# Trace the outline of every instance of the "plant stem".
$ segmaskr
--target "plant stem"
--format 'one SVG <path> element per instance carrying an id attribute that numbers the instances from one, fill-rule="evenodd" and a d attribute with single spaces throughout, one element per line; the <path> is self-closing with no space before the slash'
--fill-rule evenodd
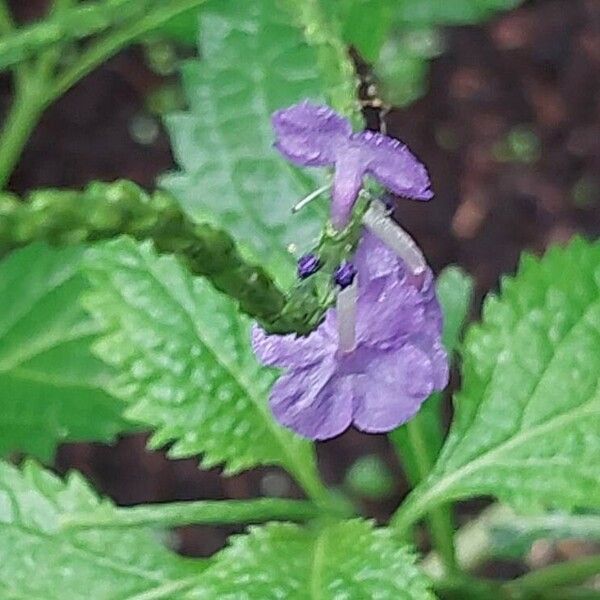
<path id="1" fill-rule="evenodd" d="M 600 555 L 589 556 L 566 562 L 555 564 L 524 575 L 515 580 L 505 584 L 504 588 L 518 598 L 537 598 L 540 591 L 562 587 L 581 583 L 600 573 Z"/>
<path id="2" fill-rule="evenodd" d="M 457 574 L 442 578 L 433 582 L 433 586 L 437 596 L 444 600 L 513 600 L 508 591 L 503 589 L 501 582 L 496 582 L 488 580 L 480 580 L 466 575 Z"/>
<path id="3" fill-rule="evenodd" d="M 23 79 L 21 84 L 17 84 L 12 106 L 3 125 L 0 135 L 0 191 L 5 187 L 17 163 L 26 143 L 44 111 L 45 105 L 41 102 L 40 95 L 36 86 L 32 86 L 30 79 Z"/>
<path id="4" fill-rule="evenodd" d="M 74 64 L 53 80 L 49 69 L 44 68 L 37 73 L 24 68 L 32 66 L 28 63 L 19 64 L 19 72 L 15 73 L 16 81 L 16 92 L 12 107 L 7 117 L 0 135 L 0 190 L 5 187 L 29 137 L 37 124 L 46 107 L 52 103 L 86 75 L 131 42 L 181 14 L 203 4 L 207 0 L 170 0 L 169 4 L 160 6 L 143 17 L 119 29 L 107 33 L 105 38 L 98 41 L 80 55 Z M 12 22 L 5 5 L 0 1 L 0 30 L 12 27 Z M 51 54 L 43 53 L 37 65 L 54 66 L 51 60 L 47 62 L 46 57 L 60 56 L 57 48 L 53 48 Z"/>
<path id="5" fill-rule="evenodd" d="M 13 30 L 14 24 L 12 17 L 5 0 L 0 0 L 0 34 L 5 34 Z"/>
<path id="6" fill-rule="evenodd" d="M 491 531 L 493 524 L 511 522 L 516 518 L 514 514 L 508 507 L 498 504 L 494 504 L 483 510 L 478 517 L 468 522 L 455 533 L 454 542 L 458 566 L 461 571 L 470 572 L 476 569 L 493 555 L 493 545 Z M 433 551 L 423 560 L 421 567 L 431 578 L 438 579 L 444 577 L 444 566 L 437 551 Z"/>
<path id="7" fill-rule="evenodd" d="M 78 60 L 57 79 L 50 91 L 49 98 L 52 101 L 63 94 L 82 78 L 134 40 L 155 29 L 179 15 L 203 4 L 207 0 L 171 0 L 169 5 L 160 7 L 149 13 L 144 17 L 128 25 L 107 34 L 105 38 L 98 41 L 87 50 L 81 54 Z"/>
<path id="8" fill-rule="evenodd" d="M 433 509 L 429 507 L 434 505 L 436 495 L 435 489 L 417 486 L 404 500 L 398 509 L 391 518 L 390 525 L 396 528 L 401 535 L 406 534 L 413 524 L 422 518 L 429 510 Z"/>
<path id="9" fill-rule="evenodd" d="M 437 507 L 431 510 L 426 518 L 432 539 L 432 544 L 439 554 L 446 570 L 450 573 L 456 572 L 458 568 L 454 544 L 454 528 L 450 507 L 446 505 Z M 418 471 L 418 480 L 411 482 L 415 485 L 427 477 L 433 466 L 436 457 L 432 457 L 428 449 L 427 441 L 424 436 L 421 421 L 418 415 L 405 425 L 410 445 L 404 449 L 405 453 L 409 447 L 412 452 L 412 460 Z"/>
<path id="10" fill-rule="evenodd" d="M 294 521 L 305 521 L 316 517 L 321 513 L 314 503 L 308 501 L 271 498 L 261 498 L 248 500 L 197 501 L 139 505 L 132 507 L 120 507 L 69 515 L 62 520 L 61 527 L 66 529 L 81 528 L 112 527 L 156 526 L 174 527 L 195 524 L 213 524 L 258 523 L 275 520 Z"/>

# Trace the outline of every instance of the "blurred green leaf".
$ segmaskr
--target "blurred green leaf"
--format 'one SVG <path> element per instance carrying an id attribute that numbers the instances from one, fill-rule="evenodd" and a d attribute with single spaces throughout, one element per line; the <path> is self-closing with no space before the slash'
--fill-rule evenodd
<path id="1" fill-rule="evenodd" d="M 399 0 L 396 4 L 395 23 L 413 27 L 436 25 L 462 25 L 484 21 L 492 17 L 495 12 L 509 10 L 518 6 L 524 0 L 453 0 L 449 1 L 437 0 Z"/>
<path id="2" fill-rule="evenodd" d="M 286 468 L 302 483 L 310 486 L 316 475 L 312 446 L 276 424 L 268 408 L 267 395 L 276 373 L 257 364 L 250 347 L 250 324 L 248 319 L 240 315 L 232 302 L 201 279 L 190 276 L 173 257 L 158 257 L 149 244 L 137 244 L 126 237 L 89 251 L 86 265 L 93 289 L 84 303 L 104 325 L 104 336 L 95 346 L 98 355 L 121 374 L 110 390 L 131 405 L 126 415 L 154 429 L 150 445 L 157 448 L 173 441 L 168 455 L 178 458 L 203 455 L 202 465 L 208 468 L 224 462 L 227 474 L 263 464 L 278 464 Z"/>
<path id="3" fill-rule="evenodd" d="M 345 484 L 355 493 L 364 497 L 377 500 L 389 496 L 393 491 L 395 487 L 394 479 L 390 470 L 383 460 L 377 455 L 365 455 L 360 457 L 352 464 L 345 477 Z"/>
<path id="4" fill-rule="evenodd" d="M 133 429 L 122 417 L 123 403 L 105 391 L 113 376 L 112 370 L 92 355 L 89 348 L 100 328 L 79 305 L 79 298 L 88 286 L 80 271 L 84 248 L 78 247 L 56 250 L 39 243 L 15 252 L 0 262 L 0 454 L 21 451 L 46 460 L 52 459 L 57 443 L 69 441 L 112 441 L 119 432 Z"/>
<path id="5" fill-rule="evenodd" d="M 223 229 L 233 235 L 247 258 L 262 265 L 286 288 L 294 280 L 295 254 L 311 247 L 322 226 L 326 211 L 315 202 L 293 217 L 290 211 L 295 202 L 323 183 L 322 174 L 311 170 L 301 172 L 282 159 L 272 147 L 273 139 L 269 118 L 273 111 L 307 98 L 321 103 L 331 91 L 345 107 L 353 104 L 354 76 L 348 61 L 339 63 L 339 46 L 333 46 L 318 6 L 314 1 L 291 6 L 272 0 L 239 3 L 226 0 L 207 6 L 200 18 L 201 61 L 190 61 L 183 68 L 183 79 L 190 107 L 188 112 L 172 115 L 166 120 L 179 172 L 164 176 L 161 183 L 173 193 L 194 218 Z"/>
<path id="6" fill-rule="evenodd" d="M 413 553 L 398 540 L 389 529 L 373 527 L 371 523 L 359 519 L 306 528 L 290 524 L 270 524 L 263 527 L 251 527 L 248 535 L 239 535 L 232 538 L 229 546 L 214 557 L 213 565 L 204 572 L 201 581 L 185 598 L 189 600 L 213 598 L 221 600 L 239 599 L 241 589 L 245 600 L 275 600 L 279 598 L 306 598 L 360 600 L 371 598 L 391 598 L 399 600 L 434 600 L 427 579 L 415 565 Z"/>
<path id="7" fill-rule="evenodd" d="M 472 302 L 473 297 L 474 279 L 459 266 L 449 266 L 444 269 L 437 278 L 436 285 L 437 296 L 441 306 L 444 318 L 443 335 L 443 344 L 450 356 L 458 349 L 463 329 L 465 325 Z"/>
<path id="8" fill-rule="evenodd" d="M 0 595 L 7 600 L 44 599 L 78 600 L 89 598 L 95 600 L 180 598 L 185 591 L 195 586 L 207 564 L 207 560 L 182 558 L 164 547 L 157 536 L 147 528 L 134 526 L 126 530 L 101 527 L 73 530 L 63 527 L 63 520 L 74 513 L 83 513 L 100 509 L 105 513 L 115 509 L 110 501 L 99 498 L 80 475 L 73 473 L 64 482 L 35 463 L 27 463 L 21 470 L 4 462 L 0 462 Z"/>
<path id="9" fill-rule="evenodd" d="M 185 13 L 175 17 L 163 25 L 157 33 L 163 35 L 167 38 L 187 46 L 193 46 L 197 44 L 198 38 L 198 16 L 195 14 Z"/>
<path id="10" fill-rule="evenodd" d="M 382 98 L 387 102 L 393 105 L 402 106 L 408 105 L 423 95 L 427 88 L 427 78 L 429 71 L 429 59 L 442 52 L 441 41 L 437 31 L 433 28 L 416 30 L 396 30 L 388 38 L 380 49 L 379 57 L 374 64 L 374 70 L 378 83 L 378 90 Z"/>
<path id="11" fill-rule="evenodd" d="M 404 106 L 416 100 L 426 92 L 429 61 L 444 50 L 438 30 L 441 26 L 471 24 L 485 21 L 499 11 L 511 9 L 519 5 L 523 0 L 333 0 L 329 5 L 341 20 L 344 39 L 355 47 L 363 58 L 372 64 L 378 84 L 378 92 L 384 101 L 393 105 Z"/>
<path id="12" fill-rule="evenodd" d="M 363 58 L 368 61 L 373 61 L 378 57 L 380 49 L 383 44 L 393 25 L 393 16 L 396 9 L 396 0 L 334 0 L 327 3 L 330 8 L 335 11 L 337 18 L 341 21 L 344 38 L 347 43 L 355 47 Z"/>

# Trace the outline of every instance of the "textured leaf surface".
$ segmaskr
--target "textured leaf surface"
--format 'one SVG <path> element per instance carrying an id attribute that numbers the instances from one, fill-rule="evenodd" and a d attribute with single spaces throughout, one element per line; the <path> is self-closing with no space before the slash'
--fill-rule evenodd
<path id="1" fill-rule="evenodd" d="M 215 562 L 204 574 L 201 582 L 186 598 L 197 599 L 241 600 L 312 599 L 332 600 L 336 599 L 357 600 L 372 598 L 407 600 L 432 600 L 427 580 L 414 564 L 414 557 L 408 548 L 400 544 L 389 529 L 374 529 L 371 523 L 359 520 L 353 520 L 306 530 L 291 524 L 271 524 L 264 527 L 252 527 L 248 535 L 234 537 L 230 546 L 217 555 Z"/>
<path id="2" fill-rule="evenodd" d="M 72 514 L 95 510 L 101 506 L 103 511 L 110 511 L 112 507 L 108 501 L 99 499 L 79 475 L 73 474 L 65 482 L 31 462 L 21 470 L 0 461 L 0 597 L 6 600 L 80 600 L 87 597 L 96 600 L 174 599 L 194 585 L 205 565 L 204 561 L 183 559 L 162 546 L 157 536 L 147 529 L 135 527 L 126 530 L 105 528 L 78 530 L 65 529 L 61 522 Z"/>
<path id="3" fill-rule="evenodd" d="M 273 111 L 307 98 L 325 102 L 329 82 L 335 82 L 339 94 L 339 78 L 331 77 L 331 70 L 342 68 L 319 48 L 308 45 L 300 28 L 292 25 L 295 14 L 284 9 L 285 4 L 276 0 L 261 0 L 243 3 L 224 0 L 205 7 L 200 18 L 201 61 L 191 61 L 183 67 L 183 80 L 189 104 L 189 112 L 171 115 L 167 122 L 175 157 L 181 172 L 163 177 L 162 184 L 176 195 L 184 207 L 193 217 L 228 231 L 245 250 L 247 257 L 262 264 L 285 286 L 294 279 L 294 254 L 310 247 L 321 227 L 327 210 L 314 204 L 292 217 L 290 210 L 294 203 L 322 183 L 322 174 L 314 170 L 299 171 L 284 161 L 272 147 L 273 139 L 269 117 Z M 318 40 L 322 37 L 316 24 L 310 21 L 306 27 Z"/>
<path id="4" fill-rule="evenodd" d="M 87 284 L 80 271 L 83 249 L 77 247 L 59 250 L 37 244 L 14 253 L 0 263 L 0 455 L 19 450 L 46 459 L 52 458 L 57 443 L 64 441 L 109 441 L 120 431 L 130 428 L 121 416 L 124 404 L 103 390 L 112 377 L 111 370 L 92 354 L 89 347 L 99 328 L 79 305 L 79 298 Z"/>
<path id="5" fill-rule="evenodd" d="M 314 467 L 311 446 L 277 425 L 270 413 L 267 402 L 267 392 L 275 376 L 274 372 L 258 365 L 250 349 L 249 321 L 237 313 L 234 304 L 201 279 L 192 277 L 171 257 L 157 257 L 149 245 L 122 238 L 89 253 L 88 269 L 94 290 L 86 299 L 86 305 L 106 325 L 106 336 L 95 346 L 99 355 L 121 373 L 112 391 L 132 405 L 127 415 L 155 429 L 151 444 L 155 447 L 174 441 L 170 454 L 175 457 L 187 457 L 203 453 L 203 466 L 210 467 L 225 461 L 227 471 L 233 472 L 261 464 L 281 464 L 300 477 Z"/>
<path id="6" fill-rule="evenodd" d="M 432 476 L 414 495 L 401 520 L 408 520 L 414 510 L 452 498 L 489 494 L 523 505 L 563 507 L 600 507 L 600 479 L 597 474 L 600 453 L 600 244 L 576 239 L 566 248 L 552 248 L 541 261 L 525 255 L 515 278 L 504 279 L 499 297 L 492 295 L 485 301 L 482 323 L 471 327 L 466 337 L 463 353 L 463 387 L 455 400 L 455 419 L 448 439 Z"/>

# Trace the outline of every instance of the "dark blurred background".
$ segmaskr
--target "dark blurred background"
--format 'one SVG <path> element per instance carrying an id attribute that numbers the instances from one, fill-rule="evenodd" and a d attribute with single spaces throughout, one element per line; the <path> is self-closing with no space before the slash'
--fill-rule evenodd
<path id="1" fill-rule="evenodd" d="M 497 286 L 500 274 L 513 272 L 523 249 L 539 254 L 550 244 L 561 243 L 578 233 L 595 238 L 600 235 L 600 0 L 536 0 L 480 26 L 448 28 L 442 31 L 443 53 L 432 62 L 428 93 L 409 107 L 390 112 L 386 118 L 389 133 L 406 141 L 429 167 L 437 197 L 429 205 L 403 203 L 397 216 L 421 244 L 435 269 L 458 262 L 477 279 L 476 316 L 482 295 Z M 93 179 L 127 178 L 152 189 L 156 176 L 173 166 L 168 140 L 153 109 L 165 84 L 177 82 L 176 73 L 158 75 L 146 50 L 138 46 L 122 53 L 91 74 L 48 110 L 30 141 L 8 187 L 20 193 L 42 186 L 80 187 Z M 146 452 L 144 435 L 121 440 L 115 447 L 81 444 L 62 446 L 56 463 L 60 472 L 74 467 L 84 472 L 100 490 L 121 504 L 220 497 L 242 498 L 263 493 L 297 495 L 297 491 L 284 473 L 274 469 L 262 469 L 223 479 L 218 470 L 200 471 L 195 460 L 169 461 L 159 452 Z M 349 467 L 362 454 L 377 453 L 395 474 L 398 483 L 388 500 L 364 503 L 364 513 L 384 521 L 406 492 L 400 467 L 384 436 L 370 436 L 351 431 L 318 447 L 321 468 L 328 483 L 341 484 Z M 174 545 L 185 553 L 204 557 L 222 546 L 230 529 L 193 527 L 178 531 Z M 44 0 L 15 0 L 11 3 L 20 20 L 33 19 L 43 14 Z M 0 78 L 0 110 L 10 101 L 8 81 Z M 502 574 L 502 565 L 495 565 L 495 575 Z M 462 518 L 475 508 L 467 504 Z"/>

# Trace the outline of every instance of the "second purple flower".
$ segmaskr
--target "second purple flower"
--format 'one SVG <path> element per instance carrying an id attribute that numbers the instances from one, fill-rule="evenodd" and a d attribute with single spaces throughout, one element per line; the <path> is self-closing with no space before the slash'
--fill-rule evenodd
<path id="1" fill-rule="evenodd" d="M 351 350 L 343 353 L 338 346 L 337 310 L 330 309 L 324 322 L 306 338 L 293 335 L 269 335 L 256 326 L 253 333 L 253 348 L 263 364 L 286 369 L 271 390 L 271 409 L 278 421 L 303 436 L 313 439 L 325 439 L 338 435 L 352 424 L 365 432 L 386 432 L 405 422 L 415 415 L 423 402 L 433 391 L 444 389 L 448 379 L 448 361 L 441 342 L 442 315 L 435 293 L 433 277 L 429 270 L 416 277 L 408 272 L 403 262 L 386 246 L 371 234 L 365 232 L 355 256 L 359 290 L 357 312 L 356 346 Z"/>

